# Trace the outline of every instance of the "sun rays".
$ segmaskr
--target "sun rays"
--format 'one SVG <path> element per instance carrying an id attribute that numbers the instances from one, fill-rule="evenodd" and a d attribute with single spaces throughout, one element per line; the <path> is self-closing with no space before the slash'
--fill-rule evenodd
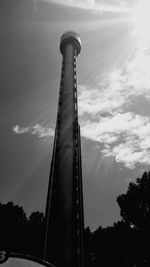
<path id="1" fill-rule="evenodd" d="M 139 2 L 139 4 L 136 9 L 134 13 L 133 19 L 134 23 L 134 30 L 136 34 L 142 38 L 142 40 L 146 42 L 150 42 L 150 30 L 149 32 L 150 17 L 149 13 L 150 7 L 150 1 L 148 0 L 143 0 Z"/>

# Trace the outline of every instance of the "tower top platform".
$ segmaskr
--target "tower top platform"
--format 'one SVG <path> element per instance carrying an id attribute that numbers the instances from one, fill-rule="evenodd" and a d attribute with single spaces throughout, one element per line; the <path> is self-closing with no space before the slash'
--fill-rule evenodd
<path id="1" fill-rule="evenodd" d="M 60 50 L 62 54 L 64 54 L 66 46 L 71 43 L 75 48 L 77 52 L 77 56 L 80 53 L 81 49 L 81 41 L 80 36 L 76 33 L 71 31 L 67 31 L 69 32 L 65 32 L 61 37 L 60 42 Z"/>

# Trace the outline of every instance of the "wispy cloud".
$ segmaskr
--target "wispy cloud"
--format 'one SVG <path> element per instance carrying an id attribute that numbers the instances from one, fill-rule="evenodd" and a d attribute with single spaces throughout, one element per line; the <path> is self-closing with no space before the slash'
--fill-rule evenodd
<path id="1" fill-rule="evenodd" d="M 84 137 L 99 142 L 99 146 L 102 152 L 105 157 L 115 157 L 116 161 L 121 163 L 130 168 L 134 168 L 138 164 L 150 164 L 150 115 L 146 108 L 150 103 L 150 75 L 149 71 L 150 67 L 150 55 L 149 44 L 140 38 L 136 50 L 134 57 L 119 70 L 116 69 L 105 78 L 94 88 L 84 85 L 79 86 L 79 112 L 80 116 L 81 132 Z M 137 103 L 142 106 L 142 109 Z"/>
<path id="2" fill-rule="evenodd" d="M 27 134 L 27 133 L 29 134 L 36 135 L 40 138 L 52 136 L 54 136 L 54 129 L 52 128 L 45 128 L 40 125 L 41 124 L 37 124 L 33 126 L 24 127 L 20 127 L 22 126 L 17 125 L 13 127 L 13 131 L 17 134 Z"/>
<path id="3" fill-rule="evenodd" d="M 21 127 L 18 125 L 17 125 L 13 127 L 13 131 L 18 134 L 28 133 L 30 131 L 30 127 Z"/>
<path id="4" fill-rule="evenodd" d="M 150 139 L 147 135 L 146 143 L 147 141 L 147 146 L 144 145 L 145 141 L 141 139 L 131 135 L 132 136 L 128 136 L 124 142 L 125 143 L 121 143 L 113 148 L 107 147 L 103 150 L 102 151 L 106 157 L 111 157 L 111 156 L 115 157 L 117 162 L 122 163 L 128 168 L 132 169 L 135 168 L 136 164 L 141 163 L 139 164 L 144 164 L 149 165 L 150 163 L 150 146 L 148 142 L 150 141 Z"/>
<path id="5" fill-rule="evenodd" d="M 145 117 L 128 112 L 129 113 L 124 113 L 122 114 L 118 113 L 115 115 L 104 117 L 99 117 L 99 119 L 95 122 L 91 120 L 89 121 L 85 120 L 81 120 L 82 130 L 82 134 L 86 137 L 92 139 L 96 141 L 103 142 L 107 144 L 115 143 L 118 139 L 118 138 L 123 137 L 122 135 L 126 136 L 127 135 L 136 135 L 139 133 L 138 137 L 143 134 L 141 130 L 140 132 L 141 127 L 144 127 L 143 131 L 145 131 L 145 127 L 149 126 L 149 124 L 148 124 L 150 121 L 148 117 Z"/>
<path id="6" fill-rule="evenodd" d="M 146 100 L 150 101 L 150 75 L 149 71 L 150 67 L 150 57 L 149 46 L 145 46 L 142 44 L 140 44 L 134 58 L 124 65 L 123 68 L 113 70 L 110 74 L 103 78 L 103 80 L 98 84 L 96 88 L 92 88 L 85 85 L 79 85 L 79 111 L 81 116 L 85 113 L 95 114 L 107 112 L 111 113 L 119 111 L 123 111 L 126 106 L 131 103 L 131 98 L 136 98 L 141 96 L 145 98 Z"/>
<path id="7" fill-rule="evenodd" d="M 88 0 L 50 0 L 41 0 L 43 1 L 59 3 L 59 4 L 64 5 L 76 7 L 93 10 L 107 11 L 114 12 L 129 12 L 131 11 L 131 7 L 133 7 L 138 0 L 137 1 L 135 0 L 130 1 L 126 0 Z"/>
<path id="8" fill-rule="evenodd" d="M 137 163 L 146 164 L 150 164 L 150 118 L 145 116 L 141 116 L 133 113 L 127 112 L 129 113 L 118 113 L 105 117 L 99 117 L 96 121 L 84 119 L 81 119 L 81 134 L 86 138 L 95 141 L 99 143 L 99 148 L 105 157 L 115 157 L 116 161 L 122 163 L 129 168 L 134 168 Z"/>
<path id="9" fill-rule="evenodd" d="M 93 114 L 93 115 L 105 113 L 106 112 L 111 113 L 115 112 L 121 108 L 125 103 L 128 96 L 122 87 L 122 83 L 124 83 L 126 78 L 127 77 L 122 77 L 122 75 L 120 71 L 119 70 L 115 70 L 114 72 L 110 74 L 110 76 L 103 80 L 97 87 L 98 88 L 92 88 L 87 86 L 81 85 L 83 86 L 79 86 L 79 111 L 80 115 L 87 113 Z"/>

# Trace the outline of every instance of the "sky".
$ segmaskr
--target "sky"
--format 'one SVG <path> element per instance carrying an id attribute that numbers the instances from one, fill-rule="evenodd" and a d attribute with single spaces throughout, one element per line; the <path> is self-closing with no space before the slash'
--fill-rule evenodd
<path id="1" fill-rule="evenodd" d="M 100 226 L 106 227 L 121 219 L 120 210 L 116 201 L 117 196 L 126 192 L 130 182 L 135 182 L 136 178 L 141 176 L 144 171 L 149 171 L 150 155 L 150 78 L 149 70 L 150 66 L 150 35 L 148 29 L 150 21 L 148 12 L 150 5 L 147 0 L 138 1 L 124 0 L 59 0 L 55 1 L 47 0 L 0 0 L 0 125 L 0 201 L 4 203 L 11 201 L 22 206 L 28 214 L 36 210 L 45 211 L 46 200 L 57 110 L 62 58 L 59 49 L 60 36 L 67 30 L 73 30 L 80 35 L 82 43 L 81 53 L 78 57 L 77 64 L 79 120 L 81 128 L 82 156 L 85 226 L 89 226 L 93 230 Z"/>

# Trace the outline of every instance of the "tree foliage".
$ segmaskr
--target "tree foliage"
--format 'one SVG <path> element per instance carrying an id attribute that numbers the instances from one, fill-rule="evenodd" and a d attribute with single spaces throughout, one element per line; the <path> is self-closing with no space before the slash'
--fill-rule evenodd
<path id="1" fill-rule="evenodd" d="M 150 251 L 149 247 L 150 239 L 150 173 L 144 173 L 141 178 L 137 178 L 135 183 L 130 183 L 127 190 L 126 194 L 118 195 L 117 201 L 120 208 L 120 212 L 122 217 L 122 221 L 115 223 L 113 226 L 105 228 L 100 227 L 93 233 L 91 233 L 91 251 L 94 256 L 93 267 L 104 266 L 115 266 L 122 267 L 126 266 L 135 267 L 139 267 L 150 266 Z"/>
<path id="2" fill-rule="evenodd" d="M 117 201 L 120 207 L 121 211 L 121 215 L 126 222 L 130 225 L 139 229 L 147 231 L 149 229 L 150 225 L 150 173 L 144 173 L 141 179 L 137 178 L 136 183 L 130 183 L 128 188 L 127 193 L 122 195 L 117 198 Z"/>
<path id="3" fill-rule="evenodd" d="M 4 249 L 9 251 L 28 254 L 35 256 L 41 257 L 43 256 L 44 238 L 44 228 L 45 226 L 44 217 L 43 213 L 37 212 L 33 212 L 28 219 L 22 207 L 17 206 L 19 205 L 14 205 L 13 202 L 7 202 L 9 203 L 5 204 L 0 203 L 0 250 Z"/>

